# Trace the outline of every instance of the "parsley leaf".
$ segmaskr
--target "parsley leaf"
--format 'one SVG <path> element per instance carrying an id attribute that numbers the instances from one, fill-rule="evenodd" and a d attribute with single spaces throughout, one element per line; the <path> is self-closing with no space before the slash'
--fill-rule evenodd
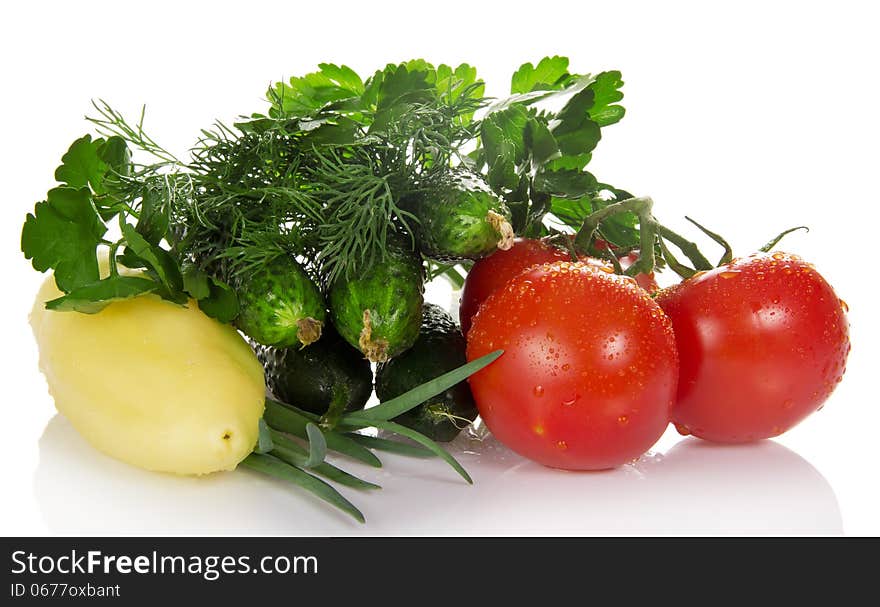
<path id="1" fill-rule="evenodd" d="M 99 274 L 96 249 L 106 231 L 105 226 L 95 209 L 87 188 L 57 187 L 48 192 L 46 201 L 37 203 L 33 214 L 27 215 L 22 231 L 21 248 L 26 258 L 31 259 L 34 269 L 43 272 L 51 268 L 55 270 L 55 280 L 58 288 L 67 293 L 75 288 L 98 280 Z"/>
<path id="2" fill-rule="evenodd" d="M 625 113 L 625 108 L 614 104 L 623 99 L 623 94 L 620 90 L 623 85 L 620 71 L 609 71 L 598 74 L 588 88 L 594 92 L 593 104 L 589 111 L 590 118 L 601 127 L 613 124 L 621 120 Z"/>
<path id="3" fill-rule="evenodd" d="M 516 189 L 519 183 L 518 166 L 525 161 L 527 154 L 525 138 L 525 131 L 529 118 L 526 109 L 519 105 L 514 105 L 505 109 L 492 113 L 483 120 L 481 126 L 481 138 L 488 166 L 487 180 L 492 187 L 499 191 Z"/>
<path id="4" fill-rule="evenodd" d="M 485 92 L 485 83 L 477 78 L 477 69 L 467 64 L 461 64 L 454 69 L 447 65 L 442 64 L 437 67 L 436 74 L 437 81 L 436 86 L 437 90 L 446 101 L 451 103 L 463 97 L 481 101 Z M 471 122 L 473 117 L 473 112 L 466 112 L 455 117 L 458 124 L 467 124 Z"/>
<path id="5" fill-rule="evenodd" d="M 126 251 L 134 254 L 146 264 L 157 276 L 159 280 L 168 292 L 162 296 L 168 295 L 170 299 L 179 300 L 179 294 L 183 287 L 183 281 L 178 264 L 167 251 L 147 241 L 131 224 L 122 223 L 122 232 L 125 239 Z"/>
<path id="6" fill-rule="evenodd" d="M 531 151 L 531 155 L 533 168 L 537 169 L 549 160 L 560 156 L 560 149 L 558 143 L 549 129 L 547 125 L 535 118 L 530 118 L 526 125 L 526 129 L 524 133 L 524 142 Z"/>
<path id="7" fill-rule="evenodd" d="M 207 298 L 210 294 L 210 279 L 207 273 L 194 266 L 188 266 L 183 271 L 182 277 L 183 281 L 183 287 L 186 292 L 195 299 L 202 299 Z"/>
<path id="8" fill-rule="evenodd" d="M 574 94 L 568 102 L 556 116 L 558 123 L 552 131 L 561 152 L 565 155 L 579 155 L 591 152 L 596 146 L 601 138 L 600 126 L 590 118 L 588 111 L 593 105 L 595 94 L 593 90 L 588 87 Z"/>
<path id="9" fill-rule="evenodd" d="M 169 215 L 167 207 L 163 203 L 163 193 L 152 187 L 145 187 L 142 192 L 139 218 L 135 230 L 148 242 L 154 245 L 158 245 L 162 238 L 166 235 L 169 225 Z"/>
<path id="10" fill-rule="evenodd" d="M 625 112 L 617 102 L 623 98 L 621 73 L 616 71 L 603 72 L 595 76 L 570 74 L 568 58 L 555 56 L 542 59 L 537 65 L 525 63 L 511 77 L 511 95 L 492 104 L 481 126 L 481 148 L 470 156 L 479 168 L 486 167 L 488 184 L 500 195 L 504 196 L 514 214 L 514 227 L 517 233 L 536 233 L 546 211 L 555 204 L 564 216 L 572 211 L 564 201 L 581 201 L 588 209 L 592 206 L 589 197 L 597 193 L 598 182 L 585 168 L 591 160 L 591 154 L 601 139 L 601 128 L 619 121 Z M 631 233 L 623 229 L 619 239 L 626 240 Z M 527 207 L 525 215 L 515 207 Z"/>
<path id="11" fill-rule="evenodd" d="M 560 170 L 556 171 L 544 171 L 535 176 L 534 187 L 537 191 L 568 199 L 578 199 L 596 191 L 598 186 L 596 178 L 589 172 L 577 170 Z"/>
<path id="12" fill-rule="evenodd" d="M 183 272 L 183 278 L 184 288 L 187 293 L 198 301 L 199 308 L 208 315 L 222 322 L 228 323 L 235 319 L 239 312 L 239 303 L 234 290 L 227 284 L 212 277 L 202 270 L 194 266 L 187 266 Z"/>
<path id="13" fill-rule="evenodd" d="M 55 171 L 56 181 L 73 188 L 87 188 L 93 193 L 92 201 L 102 219 L 108 220 L 118 212 L 120 199 L 113 190 L 118 181 L 119 176 L 129 176 L 131 164 L 130 152 L 125 142 L 121 137 L 113 136 L 107 139 L 99 138 L 93 139 L 87 134 L 73 142 L 62 158 L 62 163 Z"/>
<path id="14" fill-rule="evenodd" d="M 93 139 L 87 134 L 73 142 L 62 158 L 62 164 L 55 170 L 55 180 L 74 189 L 88 187 L 98 198 L 111 193 L 115 175 L 128 175 L 130 171 L 130 152 L 122 137 L 114 136 L 107 139 L 99 138 Z"/>
<path id="15" fill-rule="evenodd" d="M 541 90 L 558 90 L 566 85 L 571 77 L 568 71 L 569 59 L 561 56 L 544 57 L 535 67 L 530 63 L 523 64 L 513 75 L 511 81 L 511 94 L 523 94 Z"/>
<path id="16" fill-rule="evenodd" d="M 275 116 L 282 115 L 286 117 L 309 117 L 314 115 L 327 104 L 361 96 L 364 91 L 364 85 L 360 78 L 351 68 L 328 63 L 321 63 L 319 71 L 300 77 L 291 77 L 288 83 L 277 83 L 266 93 L 272 104 L 271 114 Z"/>
<path id="17" fill-rule="evenodd" d="M 422 61 L 412 61 L 407 64 L 403 64 L 386 68 L 379 86 L 376 106 L 378 111 L 397 104 L 402 101 L 413 102 L 421 101 L 428 102 L 433 95 L 432 80 L 436 78 L 436 74 L 430 67 Z"/>
<path id="18" fill-rule="evenodd" d="M 158 283 L 149 279 L 137 276 L 113 275 L 107 278 L 75 288 L 62 297 L 46 302 L 46 309 L 57 311 L 73 311 L 92 314 L 99 312 L 112 302 L 130 298 L 154 291 L 159 287 Z"/>
<path id="19" fill-rule="evenodd" d="M 198 299 L 199 308 L 208 315 L 216 319 L 221 322 L 228 323 L 235 319 L 239 313 L 239 303 L 235 291 L 227 284 L 210 276 L 210 294 L 206 297 Z"/>
<path id="20" fill-rule="evenodd" d="M 74 188 L 90 187 L 92 191 L 100 193 L 104 192 L 103 178 L 109 166 L 98 156 L 98 150 L 105 141 L 99 138 L 93 141 L 90 135 L 86 135 L 74 141 L 62 158 L 62 164 L 55 170 L 55 179 L 59 182 Z"/>

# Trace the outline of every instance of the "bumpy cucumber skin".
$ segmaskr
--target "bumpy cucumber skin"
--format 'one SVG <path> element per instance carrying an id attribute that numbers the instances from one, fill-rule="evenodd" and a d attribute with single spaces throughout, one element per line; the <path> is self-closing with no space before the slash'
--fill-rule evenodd
<path id="1" fill-rule="evenodd" d="M 344 399 L 344 411 L 348 412 L 363 409 L 372 392 L 373 376 L 370 364 L 359 352 L 344 341 L 330 325 L 325 325 L 320 339 L 305 348 L 276 348 L 265 346 L 255 346 L 256 353 L 264 367 L 267 386 L 274 396 L 281 401 L 318 415 L 324 415 L 336 397 Z"/>
<path id="2" fill-rule="evenodd" d="M 483 186 L 479 180 L 460 176 L 442 195 L 428 194 L 407 202 L 408 209 L 419 219 L 418 238 L 421 250 L 427 257 L 443 261 L 452 261 L 468 259 L 476 260 L 495 252 L 504 235 L 488 218 L 491 210 L 509 223 L 512 216 L 506 204 Z"/>
<path id="3" fill-rule="evenodd" d="M 339 278 L 330 285 L 328 297 L 332 321 L 340 335 L 350 344 L 363 352 L 366 357 L 374 362 L 383 362 L 410 347 L 418 337 L 421 320 L 424 286 L 424 279 L 421 259 L 416 253 L 392 247 L 387 253 L 385 261 L 374 265 L 352 279 Z M 369 330 L 365 332 L 365 311 L 369 311 Z"/>
<path id="4" fill-rule="evenodd" d="M 236 326 L 254 341 L 264 345 L 279 347 L 291 347 L 305 345 L 300 338 L 300 321 L 311 319 L 323 324 L 326 319 L 325 302 L 320 290 L 295 260 L 286 256 L 279 256 L 254 272 L 244 277 L 236 289 L 241 311 L 235 322 Z M 307 339 L 308 344 L 313 340 Z"/>
<path id="5" fill-rule="evenodd" d="M 452 317 L 438 306 L 425 303 L 421 330 L 418 338 L 411 348 L 388 362 L 378 365 L 376 376 L 376 393 L 381 402 L 397 396 L 425 382 L 466 363 L 466 341 Z M 450 419 L 448 415 L 473 421 L 478 413 L 468 383 L 463 381 L 392 420 L 417 431 L 437 441 L 447 442 L 453 440 L 467 423 L 459 419 Z"/>

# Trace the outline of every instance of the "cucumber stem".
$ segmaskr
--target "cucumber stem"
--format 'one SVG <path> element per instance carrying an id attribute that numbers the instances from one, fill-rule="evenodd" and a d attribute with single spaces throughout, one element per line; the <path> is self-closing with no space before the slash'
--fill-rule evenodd
<path id="1" fill-rule="evenodd" d="M 363 310 L 363 327 L 359 337 L 358 345 L 365 357 L 372 362 L 380 363 L 388 361 L 388 344 L 387 340 L 380 339 L 372 340 L 372 331 L 371 314 L 369 309 Z"/>
<path id="2" fill-rule="evenodd" d="M 310 317 L 307 317 L 302 319 L 297 320 L 297 337 L 303 347 L 307 346 L 320 338 L 322 331 L 322 322 Z"/>
<path id="3" fill-rule="evenodd" d="M 510 222 L 502 215 L 490 209 L 487 215 L 487 220 L 499 235 L 499 239 L 497 243 L 497 248 L 501 250 L 509 250 L 513 245 L 515 236 L 513 228 Z"/>

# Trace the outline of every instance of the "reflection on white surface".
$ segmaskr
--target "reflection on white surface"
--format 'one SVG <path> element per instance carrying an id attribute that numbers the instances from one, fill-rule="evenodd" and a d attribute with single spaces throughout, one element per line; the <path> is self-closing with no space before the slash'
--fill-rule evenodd
<path id="1" fill-rule="evenodd" d="M 195 478 L 145 472 L 108 458 L 89 447 L 64 418 L 56 414 L 48 424 L 39 443 L 40 459 L 35 481 L 36 496 L 51 534 L 234 534 L 345 535 L 545 534 L 549 535 L 703 533 L 759 534 L 763 533 L 842 534 L 841 515 L 831 486 L 810 464 L 789 449 L 770 441 L 735 447 L 709 445 L 695 439 L 684 439 L 663 455 L 648 455 L 636 464 L 602 473 L 574 473 L 548 469 L 520 458 L 490 438 L 480 441 L 462 435 L 450 448 L 474 477 L 475 486 L 468 486 L 440 461 L 411 459 L 381 454 L 385 467 L 377 470 L 354 462 L 334 460 L 349 471 L 385 487 L 374 492 L 342 491 L 363 510 L 368 524 L 359 525 L 302 492 L 245 470 Z"/>

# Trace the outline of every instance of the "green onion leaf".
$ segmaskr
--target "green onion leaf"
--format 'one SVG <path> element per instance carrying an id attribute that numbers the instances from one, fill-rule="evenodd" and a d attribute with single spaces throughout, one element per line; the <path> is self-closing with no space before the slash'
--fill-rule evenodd
<path id="1" fill-rule="evenodd" d="M 244 466 L 273 477 L 291 482 L 310 492 L 316 496 L 345 512 L 363 524 L 365 519 L 362 513 L 350 502 L 329 484 L 316 477 L 273 456 L 264 454 L 251 453 L 240 464 Z"/>
<path id="2" fill-rule="evenodd" d="M 259 432 L 257 445 L 254 451 L 261 454 L 270 452 L 274 447 L 270 429 L 263 418 L 261 418 L 258 423 L 258 432 Z"/>
<path id="3" fill-rule="evenodd" d="M 267 397 L 264 417 L 268 425 L 274 429 L 289 433 L 304 439 L 309 438 L 305 427 L 308 423 L 317 421 L 317 418 L 295 408 Z M 334 451 L 375 467 L 381 467 L 381 462 L 370 450 L 354 441 L 349 437 L 336 432 L 327 432 L 324 436 L 327 448 Z"/>
<path id="4" fill-rule="evenodd" d="M 303 468 L 308 459 L 308 451 L 303 447 L 285 435 L 274 430 L 270 430 L 274 444 L 272 455 L 296 467 Z M 312 467 L 310 471 L 342 485 L 357 489 L 382 489 L 379 485 L 363 480 L 340 469 L 327 462 Z"/>
<path id="5" fill-rule="evenodd" d="M 417 406 L 426 400 L 452 387 L 493 362 L 503 354 L 503 350 L 496 350 L 412 389 L 399 396 L 366 410 L 344 416 L 340 422 L 348 426 L 357 425 L 356 419 L 361 420 L 362 427 L 374 426 L 379 427 L 373 421 L 386 421 L 394 418 Z"/>
<path id="6" fill-rule="evenodd" d="M 465 480 L 470 484 L 474 484 L 472 478 L 454 457 L 432 440 L 416 431 L 396 423 L 388 421 L 378 420 L 373 420 L 357 416 L 353 414 L 348 416 L 352 424 L 360 426 L 364 426 L 371 425 L 375 427 L 393 432 L 411 439 L 423 446 L 445 461 Z"/>
<path id="7" fill-rule="evenodd" d="M 309 443 L 309 457 L 304 465 L 308 468 L 312 468 L 323 462 L 326 454 L 327 444 L 324 436 L 319 428 L 315 424 L 310 422 L 305 427 Z"/>
<path id="8" fill-rule="evenodd" d="M 388 439 L 380 437 L 375 437 L 353 433 L 348 435 L 356 442 L 368 448 L 411 457 L 426 458 L 436 457 L 433 452 L 421 446 Z"/>

